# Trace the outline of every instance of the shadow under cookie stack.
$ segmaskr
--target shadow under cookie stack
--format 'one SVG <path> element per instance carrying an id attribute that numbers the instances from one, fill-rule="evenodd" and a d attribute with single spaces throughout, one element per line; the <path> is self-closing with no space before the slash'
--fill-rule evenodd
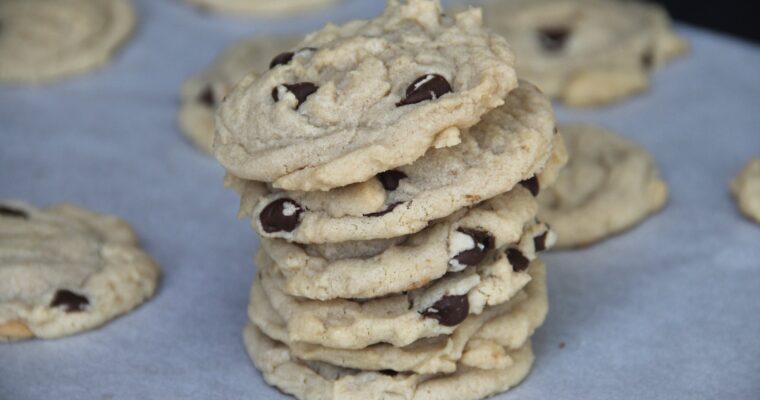
<path id="1" fill-rule="evenodd" d="M 216 116 L 215 156 L 227 170 L 226 184 L 241 195 L 240 215 L 249 217 L 261 240 L 244 338 L 249 355 L 268 383 L 300 399 L 480 399 L 508 389 L 526 377 L 534 360 L 529 338 L 543 321 L 548 307 L 544 266 L 536 254 L 555 243 L 555 235 L 537 219 L 537 192 L 554 181 L 567 159 L 549 101 L 535 86 L 516 78 L 513 56 L 506 41 L 482 28 L 480 9 L 474 9 L 445 17 L 438 2 L 431 0 L 389 1 L 385 13 L 372 20 L 330 25 L 308 37 L 293 50 L 274 57 L 266 73 L 246 76 L 221 104 Z"/>

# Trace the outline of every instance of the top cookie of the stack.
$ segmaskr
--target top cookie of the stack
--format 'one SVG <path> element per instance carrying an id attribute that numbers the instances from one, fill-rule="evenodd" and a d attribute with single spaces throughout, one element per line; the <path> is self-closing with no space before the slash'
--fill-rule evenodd
<path id="1" fill-rule="evenodd" d="M 271 183 L 276 188 L 301 191 L 326 190 L 368 180 L 378 173 L 414 162 L 429 149 L 459 144 L 461 130 L 475 125 L 484 114 L 503 104 L 507 94 L 518 85 L 514 67 L 514 58 L 506 40 L 483 29 L 480 9 L 472 9 L 450 17 L 444 15 L 438 0 L 389 0 L 386 12 L 375 19 L 352 21 L 340 26 L 330 25 L 310 35 L 292 52 L 280 54 L 272 60 L 270 70 L 262 75 L 245 77 L 222 104 L 216 116 L 215 156 L 230 173 L 241 178 Z"/>

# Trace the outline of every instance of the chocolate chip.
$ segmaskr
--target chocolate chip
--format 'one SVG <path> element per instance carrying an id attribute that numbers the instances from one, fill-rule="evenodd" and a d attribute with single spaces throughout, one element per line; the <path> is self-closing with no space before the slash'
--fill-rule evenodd
<path id="1" fill-rule="evenodd" d="M 532 177 L 526 180 L 520 182 L 521 185 L 530 191 L 533 196 L 537 196 L 539 194 L 540 190 L 540 184 L 538 178 L 535 176 Z"/>
<path id="2" fill-rule="evenodd" d="M 469 303 L 467 295 L 450 295 L 443 297 L 435 303 L 429 308 L 421 312 L 422 315 L 428 318 L 435 318 L 441 325 L 448 326 L 455 326 L 465 320 L 469 312 Z"/>
<path id="3" fill-rule="evenodd" d="M 283 65 L 287 64 L 291 61 L 295 54 L 296 53 L 290 52 L 283 52 L 274 57 L 271 61 L 269 66 L 269 70 L 279 65 Z"/>
<path id="4" fill-rule="evenodd" d="M 644 69 L 649 70 L 653 67 L 654 63 L 654 52 L 650 49 L 643 53 L 641 57 L 641 64 Z"/>
<path id="5" fill-rule="evenodd" d="M 393 377 L 399 374 L 398 373 L 398 372 L 394 370 L 390 369 L 384 369 L 377 372 L 384 375 Z"/>
<path id="6" fill-rule="evenodd" d="M 65 289 L 61 289 L 56 292 L 51 303 L 51 307 L 63 307 L 66 313 L 79 312 L 84 311 L 85 307 L 89 304 L 89 300 L 85 297 Z"/>
<path id="7" fill-rule="evenodd" d="M 380 182 L 386 191 L 393 191 L 397 189 L 399 185 L 401 179 L 407 178 L 406 174 L 400 171 L 394 170 L 388 170 L 390 171 L 385 171 L 378 174 L 377 177 Z"/>
<path id="8" fill-rule="evenodd" d="M 300 216 L 303 210 L 301 206 L 290 198 L 280 198 L 267 205 L 261 212 L 259 216 L 260 222 L 263 229 L 266 233 L 285 232 L 291 232 L 297 227 L 300 222 Z"/>
<path id="9" fill-rule="evenodd" d="M 207 86 L 198 96 L 198 101 L 207 106 L 211 108 L 215 107 L 216 103 L 215 97 L 211 86 Z"/>
<path id="10" fill-rule="evenodd" d="M 385 210 L 367 214 L 364 214 L 365 217 L 378 217 L 382 216 L 391 212 L 399 205 L 403 203 L 404 202 L 398 202 L 390 204 Z"/>
<path id="11" fill-rule="evenodd" d="M 418 78 L 410 85 L 406 88 L 406 97 L 396 104 L 396 107 L 414 104 L 421 102 L 438 98 L 447 93 L 452 92 L 452 89 L 448 81 L 440 75 L 436 74 L 428 74 Z"/>
<path id="12" fill-rule="evenodd" d="M 29 215 L 23 210 L 18 209 L 8 206 L 4 205 L 0 205 L 0 215 L 8 217 L 25 219 L 29 220 Z"/>
<path id="13" fill-rule="evenodd" d="M 488 252 L 494 248 L 494 237 L 489 232 L 479 230 L 463 228 L 458 228 L 457 231 L 471 237 L 475 243 L 475 247 L 471 249 L 463 251 L 452 258 L 460 264 L 471 266 L 478 265 L 486 256 Z"/>
<path id="14" fill-rule="evenodd" d="M 296 109 L 298 109 L 303 102 L 312 94 L 318 90 L 318 86 L 312 83 L 308 82 L 300 82 L 302 83 L 290 84 L 284 84 L 274 88 L 272 91 L 272 96 L 275 102 L 279 101 L 280 97 L 280 92 L 281 88 L 285 88 L 289 92 L 293 93 L 296 98 L 297 98 L 298 102 Z"/>
<path id="15" fill-rule="evenodd" d="M 506 255 L 508 260 L 512 266 L 514 272 L 520 272 L 526 270 L 530 264 L 530 260 L 526 257 L 523 254 L 520 250 L 512 248 L 506 250 Z"/>
<path id="16" fill-rule="evenodd" d="M 549 232 L 547 231 L 541 234 L 541 235 L 534 237 L 534 248 L 537 252 L 546 250 L 546 240 Z"/>
<path id="17" fill-rule="evenodd" d="M 543 28 L 538 31 L 538 36 L 541 44 L 547 51 L 556 52 L 562 50 L 565 46 L 566 42 L 569 37 L 571 32 L 570 29 L 563 27 L 546 27 L 548 28 Z"/>

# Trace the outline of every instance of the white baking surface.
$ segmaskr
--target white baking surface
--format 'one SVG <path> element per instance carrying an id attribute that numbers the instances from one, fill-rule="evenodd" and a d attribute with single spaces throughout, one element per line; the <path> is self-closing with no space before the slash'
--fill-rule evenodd
<path id="1" fill-rule="evenodd" d="M 348 1 L 332 9 L 288 21 L 245 21 L 207 15 L 174 0 L 138 0 L 140 23 L 136 35 L 108 68 L 60 83 L 32 88 L 0 87 L 0 198 L 20 198 L 41 206 L 64 201 L 123 216 L 135 226 L 147 251 L 162 265 L 164 275 L 160 291 L 153 301 L 96 331 L 62 339 L 0 345 L 0 400 L 54 399 L 287 399 L 266 385 L 246 355 L 241 340 L 257 242 L 246 221 L 235 220 L 237 196 L 222 187 L 223 170 L 212 159 L 194 150 L 176 130 L 177 93 L 182 81 L 211 62 L 218 51 L 235 40 L 258 32 L 296 32 L 317 29 L 329 18 L 337 21 L 379 13 L 381 1 Z M 740 217 L 728 193 L 726 185 L 752 155 L 760 155 L 760 48 L 684 26 L 678 28 L 693 44 L 693 54 L 657 73 L 650 93 L 613 107 L 586 111 L 557 110 L 562 120 L 599 122 L 641 142 L 656 155 L 672 193 L 667 209 L 637 228 L 589 249 L 547 255 L 551 303 L 548 321 L 535 335 L 536 368 L 524 383 L 499 399 L 760 399 L 760 227 Z"/>

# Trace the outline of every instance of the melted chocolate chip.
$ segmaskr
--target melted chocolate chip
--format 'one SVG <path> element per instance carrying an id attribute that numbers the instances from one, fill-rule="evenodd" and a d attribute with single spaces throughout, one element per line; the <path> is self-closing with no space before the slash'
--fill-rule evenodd
<path id="1" fill-rule="evenodd" d="M 384 369 L 377 372 L 384 375 L 393 377 L 399 374 L 398 373 L 398 372 L 394 370 L 390 369 Z"/>
<path id="2" fill-rule="evenodd" d="M 530 191 L 533 196 L 537 196 L 539 194 L 540 190 L 540 184 L 538 178 L 535 176 L 532 177 L 526 180 L 520 182 L 521 185 Z"/>
<path id="3" fill-rule="evenodd" d="M 290 52 L 283 52 L 274 57 L 271 61 L 269 66 L 269 70 L 279 65 L 284 65 L 289 63 L 293 58 L 295 54 L 296 53 Z"/>
<path id="4" fill-rule="evenodd" d="M 570 29 L 563 27 L 546 27 L 548 28 L 543 28 L 538 31 L 538 37 L 541 44 L 547 51 L 557 52 L 563 49 L 571 33 Z"/>
<path id="5" fill-rule="evenodd" d="M 507 257 L 515 272 L 520 272 L 526 270 L 530 264 L 530 260 L 526 257 L 523 254 L 520 250 L 512 248 L 506 250 Z"/>
<path id="6" fill-rule="evenodd" d="M 8 206 L 4 205 L 0 205 L 0 215 L 8 217 L 25 219 L 29 219 L 29 215 L 23 210 L 18 209 Z"/>
<path id="7" fill-rule="evenodd" d="M 452 92 L 452 89 L 448 81 L 440 75 L 436 74 L 428 74 L 418 78 L 410 85 L 406 88 L 406 97 L 396 104 L 397 107 L 419 103 L 424 101 L 438 98 L 447 93 Z"/>
<path id="8" fill-rule="evenodd" d="M 291 232 L 297 227 L 300 222 L 300 216 L 303 210 L 301 206 L 290 198 L 280 198 L 267 205 L 261 212 L 259 216 L 260 222 L 263 229 L 266 233 L 285 232 Z"/>
<path id="9" fill-rule="evenodd" d="M 535 237 L 534 238 L 534 248 L 537 252 L 546 250 L 546 240 L 549 232 L 547 231 Z"/>
<path id="10" fill-rule="evenodd" d="M 290 84 L 284 84 L 274 88 L 272 91 L 272 96 L 275 102 L 277 102 L 281 99 L 279 97 L 280 88 L 283 87 L 289 92 L 293 93 L 299 102 L 296 106 L 297 110 L 300 106 L 309 96 L 317 91 L 319 87 L 314 84 L 310 82 L 300 82 L 302 83 Z"/>
<path id="11" fill-rule="evenodd" d="M 377 175 L 378 179 L 386 191 L 393 191 L 397 189 L 399 185 L 401 179 L 407 178 L 406 174 L 400 171 L 394 170 L 390 170 L 388 171 L 384 171 Z"/>
<path id="12" fill-rule="evenodd" d="M 466 295 L 449 295 L 443 297 L 435 303 L 429 308 L 421 312 L 422 315 L 428 318 L 436 319 L 441 325 L 448 326 L 454 326 L 459 324 L 464 321 L 469 313 L 469 302 Z"/>
<path id="13" fill-rule="evenodd" d="M 494 245 L 494 237 L 489 232 L 479 230 L 463 228 L 458 228 L 457 231 L 471 237 L 475 243 L 475 247 L 471 249 L 463 251 L 452 258 L 460 264 L 471 266 L 478 265 L 486 256 L 489 251 L 493 249 Z"/>
<path id="14" fill-rule="evenodd" d="M 215 107 L 216 103 L 215 97 L 212 89 L 209 85 L 198 95 L 198 101 L 207 106 L 211 108 Z"/>
<path id="15" fill-rule="evenodd" d="M 366 214 L 363 215 L 366 217 L 378 217 L 382 216 L 391 212 L 398 206 L 404 202 L 397 202 L 391 204 L 384 210 L 372 213 Z"/>
<path id="16" fill-rule="evenodd" d="M 654 66 L 654 54 L 652 50 L 648 50 L 642 54 L 641 59 L 641 64 L 644 69 L 649 70 Z"/>
<path id="17" fill-rule="evenodd" d="M 85 307 L 89 304 L 89 300 L 85 297 L 65 289 L 61 289 L 56 292 L 50 306 L 53 307 L 63 307 L 66 313 L 80 312 L 84 311 Z"/>

